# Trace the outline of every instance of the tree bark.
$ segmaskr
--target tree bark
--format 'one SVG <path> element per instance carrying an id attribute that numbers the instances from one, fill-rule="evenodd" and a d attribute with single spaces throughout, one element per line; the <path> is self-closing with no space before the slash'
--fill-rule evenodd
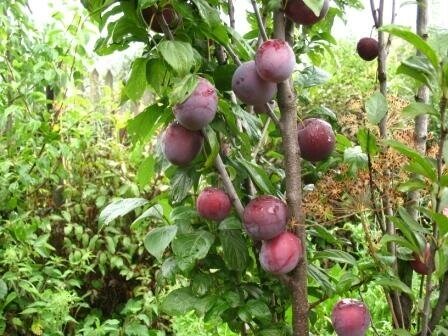
<path id="1" fill-rule="evenodd" d="M 424 156 L 426 152 L 426 145 L 428 121 L 428 116 L 424 114 L 415 118 L 414 139 L 415 149 Z M 417 4 L 417 17 L 416 26 L 417 34 L 425 40 L 427 37 L 428 11 L 428 0 L 419 0 Z M 412 298 L 405 293 L 401 293 L 400 298 L 403 311 L 404 323 L 403 328 L 410 330 L 411 324 L 411 318 L 413 303 Z M 417 208 L 420 197 L 420 193 L 417 191 L 413 191 L 408 193 L 408 203 L 407 210 L 414 219 L 417 220 L 419 215 Z M 408 286 L 412 289 L 412 280 L 413 270 L 408 262 L 404 261 L 399 263 L 399 269 L 400 279 Z M 429 97 L 429 91 L 427 86 L 421 86 L 418 91 L 416 97 L 416 102 L 428 103 Z"/>
<path id="2" fill-rule="evenodd" d="M 297 108 L 296 97 L 288 80 L 278 84 L 278 104 L 281 114 L 281 118 L 280 123 L 283 142 L 284 160 L 284 165 L 286 177 L 286 198 L 290 215 L 290 224 L 294 229 L 295 233 L 302 243 L 304 253 L 303 258 L 295 270 L 293 276 L 293 280 L 290 287 L 292 291 L 293 333 L 294 336 L 309 336 L 308 317 L 308 311 L 309 309 L 307 287 L 307 271 L 306 244 L 306 231 L 302 209 L 302 192 L 301 175 L 300 154 L 297 137 L 298 133 L 297 124 Z M 274 15 L 274 32 L 275 38 L 286 40 L 287 36 L 291 36 L 292 25 L 286 26 L 289 31 L 285 31 L 285 18 L 282 12 L 277 11 Z"/>

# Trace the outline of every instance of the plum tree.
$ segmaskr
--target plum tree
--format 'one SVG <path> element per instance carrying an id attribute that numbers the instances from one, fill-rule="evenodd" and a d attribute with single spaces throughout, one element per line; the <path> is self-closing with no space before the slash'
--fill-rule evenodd
<path id="1" fill-rule="evenodd" d="M 368 37 L 364 37 L 359 40 L 357 44 L 357 52 L 358 54 L 363 60 L 370 61 L 374 60 L 378 55 L 379 53 L 379 46 L 377 40 L 373 38 Z"/>
<path id="2" fill-rule="evenodd" d="M 199 131 L 192 131 L 187 129 L 178 123 L 174 122 L 168 126 L 163 135 L 162 142 L 162 146 L 164 154 L 168 161 L 175 165 L 182 166 L 188 165 L 197 155 L 200 151 L 203 145 L 203 134 Z"/>
<path id="3" fill-rule="evenodd" d="M 264 105 L 272 99 L 276 93 L 277 87 L 274 83 L 263 80 L 257 72 L 256 68 L 255 61 L 249 61 L 240 65 L 233 74 L 232 81 L 232 88 L 237 97 L 244 103 L 250 105 Z"/>
<path id="4" fill-rule="evenodd" d="M 248 203 L 244 210 L 243 219 L 244 226 L 249 236 L 256 240 L 268 240 L 273 238 L 285 231 L 288 212 L 286 204 L 281 200 L 273 196 L 261 196 L 256 198 L 255 198 Z"/>
<path id="5" fill-rule="evenodd" d="M 180 21 L 180 18 L 177 12 L 169 5 L 168 5 L 159 10 L 156 6 L 151 6 L 146 8 L 142 10 L 142 15 L 145 21 L 150 27 L 150 29 L 156 32 L 161 33 L 163 32 L 158 20 L 159 17 L 163 16 L 169 28 L 173 29 L 177 27 Z"/>
<path id="6" fill-rule="evenodd" d="M 295 60 L 295 56 L 293 51 L 289 44 L 283 40 L 277 39 L 272 39 L 264 42 L 257 50 L 255 58 L 256 70 L 261 78 L 267 81 L 278 83 L 288 79 L 291 75 L 294 69 L 296 63 Z"/>
<path id="7" fill-rule="evenodd" d="M 231 210 L 232 204 L 230 199 L 227 193 L 220 189 L 211 187 L 207 187 L 200 194 L 197 200 L 196 205 L 197 210 L 200 215 L 205 218 L 211 220 L 217 221 L 221 221 L 226 218 L 229 214 Z"/>
<path id="8" fill-rule="evenodd" d="M 199 78 L 198 84 L 190 96 L 183 102 L 174 106 L 173 110 L 176 118 L 181 125 L 190 130 L 200 130 L 211 122 L 214 118 L 217 110 L 218 98 L 215 87 L 207 80 L 203 78 Z"/>
<path id="9" fill-rule="evenodd" d="M 284 10 L 287 17 L 293 21 L 298 24 L 307 25 L 312 25 L 318 22 L 323 19 L 326 15 L 329 9 L 329 0 L 325 0 L 319 16 L 316 16 L 312 10 L 305 4 L 303 0 L 287 0 L 286 5 Z"/>
<path id="10" fill-rule="evenodd" d="M 303 253 L 301 241 L 293 234 L 289 232 L 284 232 L 270 240 L 263 241 L 259 256 L 260 264 L 265 271 L 276 274 L 286 274 L 294 269 L 301 258 Z"/>
<path id="11" fill-rule="evenodd" d="M 329 123 L 321 119 L 315 118 L 309 118 L 298 124 L 298 139 L 301 155 L 303 159 L 313 162 L 324 160 L 332 153 L 335 145 L 335 136 L 331 126 Z"/>
<path id="12" fill-rule="evenodd" d="M 413 270 L 418 273 L 422 275 L 426 275 L 430 274 L 433 270 L 433 262 L 431 252 L 431 247 L 429 243 L 427 243 L 425 247 L 425 248 L 426 249 L 419 254 L 415 254 L 414 252 L 414 259 L 410 261 L 410 264 Z"/>
<path id="13" fill-rule="evenodd" d="M 370 314 L 365 304 L 359 300 L 351 299 L 342 299 L 334 306 L 331 318 L 333 327 L 338 336 L 364 336 L 370 324 Z"/>

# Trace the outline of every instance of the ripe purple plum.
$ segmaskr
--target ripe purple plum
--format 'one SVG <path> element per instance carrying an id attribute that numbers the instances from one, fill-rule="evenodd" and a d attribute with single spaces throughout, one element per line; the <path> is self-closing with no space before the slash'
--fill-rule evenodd
<path id="1" fill-rule="evenodd" d="M 180 18 L 177 12 L 173 8 L 172 6 L 168 5 L 158 10 L 156 6 L 151 6 L 143 9 L 142 14 L 145 21 L 150 27 L 150 29 L 161 34 L 163 31 L 158 21 L 158 20 L 162 15 L 166 22 L 169 28 L 172 29 L 176 28 L 180 22 Z"/>
<path id="2" fill-rule="evenodd" d="M 365 335 L 370 324 L 370 314 L 367 307 L 363 302 L 353 299 L 342 299 L 337 303 L 333 309 L 331 318 L 333 327 L 338 336 L 363 336 Z"/>
<path id="3" fill-rule="evenodd" d="M 423 251 L 419 254 L 414 254 L 414 259 L 410 261 L 411 268 L 416 272 L 422 275 L 428 275 L 433 271 L 434 267 L 431 252 L 431 247 L 429 243 L 427 243 L 424 251 Z"/>
<path id="4" fill-rule="evenodd" d="M 296 23 L 308 26 L 312 25 L 322 20 L 326 15 L 329 9 L 329 0 L 325 0 L 319 16 L 316 16 L 312 10 L 305 4 L 303 0 L 287 0 L 287 2 L 284 10 L 287 17 Z"/>
<path id="5" fill-rule="evenodd" d="M 192 131 L 187 129 L 175 121 L 165 130 L 162 140 L 162 146 L 164 154 L 168 161 L 175 165 L 182 166 L 188 165 L 199 153 L 203 145 L 203 134 L 199 131 Z"/>
<path id="6" fill-rule="evenodd" d="M 197 200 L 196 205 L 197 210 L 200 215 L 205 218 L 211 220 L 217 221 L 221 221 L 226 218 L 229 214 L 231 210 L 232 204 L 230 199 L 227 193 L 222 190 L 218 188 L 208 187 L 203 190 L 200 194 Z"/>
<path id="7" fill-rule="evenodd" d="M 269 82 L 262 79 L 257 72 L 256 68 L 255 61 L 249 61 L 240 65 L 233 74 L 232 81 L 232 89 L 238 98 L 244 103 L 250 105 L 262 105 L 270 101 L 275 95 L 277 91 L 277 87 L 275 83 Z"/>
<path id="8" fill-rule="evenodd" d="M 243 223 L 248 234 L 255 240 L 268 240 L 273 238 L 285 231 L 287 220 L 288 212 L 286 204 L 281 200 L 273 196 L 262 196 L 255 198 L 248 203 L 244 210 L 243 217 Z"/>
<path id="9" fill-rule="evenodd" d="M 265 271 L 275 274 L 285 274 L 293 270 L 297 265 L 303 254 L 303 251 L 301 241 L 293 234 L 289 232 L 283 232 L 271 240 L 263 241 L 259 256 L 260 264 Z"/>
<path id="10" fill-rule="evenodd" d="M 364 60 L 367 61 L 371 61 L 378 57 L 379 51 L 379 45 L 376 39 L 368 37 L 364 37 L 359 40 L 357 44 L 357 52 L 360 57 Z"/>
<path id="11" fill-rule="evenodd" d="M 264 42 L 257 51 L 255 58 L 256 70 L 261 78 L 267 81 L 277 83 L 284 81 L 290 77 L 294 69 L 296 63 L 295 60 L 295 56 L 293 51 L 289 44 L 283 40 L 279 39 L 272 39 Z"/>
<path id="12" fill-rule="evenodd" d="M 214 118 L 216 113 L 218 102 L 218 98 L 215 87 L 207 80 L 203 78 L 199 78 L 198 84 L 190 96 L 183 102 L 175 106 L 173 110 L 176 118 L 179 123 L 186 128 L 193 131 L 201 129 L 210 123 Z"/>
<path id="13" fill-rule="evenodd" d="M 330 124 L 322 119 L 314 118 L 309 118 L 298 124 L 298 141 L 302 158 L 309 161 L 314 162 L 325 160 L 333 151 L 335 144 L 335 135 Z"/>

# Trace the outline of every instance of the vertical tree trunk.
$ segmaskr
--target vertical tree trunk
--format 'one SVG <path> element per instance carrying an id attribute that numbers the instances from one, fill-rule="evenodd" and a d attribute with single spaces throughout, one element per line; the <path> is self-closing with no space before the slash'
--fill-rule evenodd
<path id="1" fill-rule="evenodd" d="M 300 154 L 297 137 L 298 133 L 297 124 L 297 108 L 296 97 L 288 80 L 278 84 L 278 103 L 281 114 L 281 130 L 283 142 L 283 148 L 285 160 L 286 186 L 286 196 L 290 214 L 290 224 L 294 227 L 296 235 L 301 241 L 304 251 L 303 258 L 297 267 L 293 275 L 293 280 L 291 286 L 292 293 L 293 333 L 294 336 L 309 336 L 308 319 L 308 313 L 309 307 L 308 303 L 307 280 L 306 236 L 306 230 L 302 210 L 302 192 L 301 175 Z M 282 12 L 277 11 L 274 15 L 274 32 L 275 38 L 286 40 L 286 36 L 290 36 L 294 25 L 288 25 L 288 31 L 285 31 L 285 18 Z"/>
<path id="2" fill-rule="evenodd" d="M 415 118 L 414 139 L 415 147 L 417 151 L 424 155 L 426 152 L 426 145 L 428 121 L 427 115 L 421 115 Z M 427 37 L 428 7 L 428 0 L 419 0 L 417 4 L 417 19 L 416 24 L 417 34 L 425 40 Z M 403 292 L 400 297 L 403 312 L 404 322 L 403 328 L 409 330 L 411 326 L 411 318 L 413 302 L 411 297 Z M 401 280 L 412 289 L 412 284 L 413 270 L 407 261 L 401 261 L 399 264 L 399 275 Z M 417 208 L 420 195 L 419 191 L 413 191 L 408 194 L 408 203 L 407 210 L 416 221 L 418 218 L 418 213 Z M 429 99 L 429 91 L 427 86 L 421 86 L 418 91 L 416 97 L 417 102 L 427 103 Z"/>

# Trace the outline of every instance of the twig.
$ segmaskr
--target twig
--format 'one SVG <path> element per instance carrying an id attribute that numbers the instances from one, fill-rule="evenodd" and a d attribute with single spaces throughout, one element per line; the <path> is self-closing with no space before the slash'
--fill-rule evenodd
<path id="1" fill-rule="evenodd" d="M 263 40 L 263 41 L 267 41 L 268 39 L 268 38 L 264 24 L 257 4 L 256 0 L 251 0 L 252 5 L 256 16 L 260 33 Z"/>
<path id="2" fill-rule="evenodd" d="M 375 4 L 374 0 L 370 0 L 370 5 L 372 13 L 373 21 L 374 19 L 374 24 L 377 29 L 379 28 L 379 22 L 377 13 L 377 9 L 375 8 Z"/>
<path id="3" fill-rule="evenodd" d="M 228 5 L 230 26 L 234 29 L 235 29 L 235 8 L 233 2 L 233 0 L 228 0 Z"/>

